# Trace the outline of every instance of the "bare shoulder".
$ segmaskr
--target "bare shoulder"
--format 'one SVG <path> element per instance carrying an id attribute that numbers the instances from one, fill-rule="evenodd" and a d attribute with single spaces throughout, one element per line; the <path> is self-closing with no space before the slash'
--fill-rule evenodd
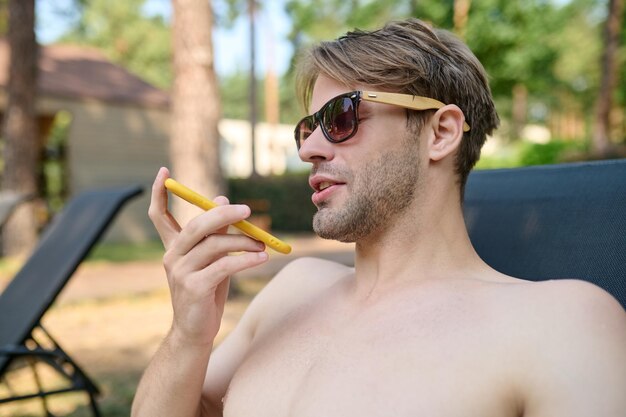
<path id="1" fill-rule="evenodd" d="M 339 263 L 317 258 L 303 257 L 292 261 L 276 274 L 255 297 L 246 310 L 233 333 L 238 334 L 243 333 L 248 341 L 251 341 L 258 332 L 260 328 L 274 325 L 299 306 L 304 305 L 343 278 L 353 273 L 354 269 Z"/>
<path id="2" fill-rule="evenodd" d="M 547 324 L 558 322 L 562 331 L 575 331 L 594 332 L 611 329 L 615 331 L 617 335 L 626 336 L 622 333 L 626 332 L 626 313 L 618 301 L 611 295 L 603 289 L 591 283 L 582 280 L 570 279 L 561 279 L 530 283 L 524 289 L 521 301 L 531 308 L 529 318 L 533 320 L 538 320 Z"/>
<path id="3" fill-rule="evenodd" d="M 256 297 L 251 304 L 247 313 L 250 317 L 252 327 L 256 329 L 263 323 L 276 323 L 280 318 L 315 299 L 344 278 L 353 274 L 354 269 L 343 264 L 319 258 L 305 257 L 295 260 L 286 265 L 264 288 Z"/>
<path id="4" fill-rule="evenodd" d="M 345 265 L 335 262 L 319 258 L 308 257 L 305 257 L 294 260 L 288 264 L 272 279 L 258 296 L 259 300 L 268 299 L 274 300 L 286 298 L 293 299 L 297 302 L 329 287 L 345 276 L 352 273 L 354 269 Z"/>
<path id="5" fill-rule="evenodd" d="M 514 352 L 519 359 L 518 370 L 527 410 L 525 416 L 551 415 L 556 416 L 585 416 L 589 415 L 618 416 L 626 407 L 626 398 L 622 395 L 626 390 L 626 313 L 618 301 L 600 287 L 584 281 L 567 279 L 521 284 L 516 292 L 514 307 L 518 309 L 515 316 L 517 327 Z"/>
<path id="6" fill-rule="evenodd" d="M 510 293 L 503 298 L 502 302 L 513 308 L 511 314 L 519 325 L 527 331 L 528 336 L 540 338 L 546 348 L 551 344 L 567 343 L 570 350 L 588 343 L 598 343 L 603 342 L 621 344 L 624 353 L 626 353 L 626 312 L 618 301 L 602 288 L 586 281 L 571 279 L 561 279 L 536 282 L 519 282 L 511 286 Z M 595 337 L 599 341 L 592 341 Z"/>
<path id="7" fill-rule="evenodd" d="M 345 265 L 340 263 L 319 258 L 309 257 L 303 257 L 295 260 L 286 265 L 272 280 L 268 285 L 268 290 L 273 291 L 284 289 L 293 286 L 300 287 L 303 285 L 322 288 L 329 284 L 331 284 L 346 274 L 353 272 L 354 268 Z"/>
<path id="8" fill-rule="evenodd" d="M 338 263 L 312 258 L 303 258 L 291 262 L 278 273 L 253 300 L 235 328 L 213 353 L 211 357 L 203 390 L 204 399 L 210 404 L 221 404 L 222 399 L 225 394 L 232 377 L 248 353 L 256 337 L 269 327 L 280 325 L 281 321 L 299 306 L 310 301 L 313 297 L 320 297 L 320 293 L 328 289 L 343 277 L 349 275 L 353 269 Z"/>

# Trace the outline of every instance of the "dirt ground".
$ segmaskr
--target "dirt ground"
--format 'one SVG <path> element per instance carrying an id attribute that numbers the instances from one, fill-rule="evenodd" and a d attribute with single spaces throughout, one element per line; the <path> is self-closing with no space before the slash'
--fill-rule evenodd
<path id="1" fill-rule="evenodd" d="M 82 265 L 63 291 L 55 304 L 45 315 L 42 321 L 43 326 L 97 384 L 102 392 L 98 402 L 105 417 L 128 416 L 138 380 L 171 324 L 171 308 L 165 276 L 159 261 L 116 263 L 91 262 Z M 335 260 L 349 265 L 353 265 L 353 246 L 325 241 L 315 237 L 305 236 L 290 241 L 295 250 L 288 256 L 272 254 L 269 262 L 261 267 L 234 276 L 239 292 L 227 304 L 217 343 L 223 339 L 238 321 L 251 299 L 279 269 L 292 259 L 302 256 L 316 256 Z M 54 415 L 78 417 L 90 415 L 85 394 L 63 394 L 49 399 L 49 405 Z M 41 401 L 34 400 L 0 405 L 0 417 L 18 417 L 43 416 Z M 35 386 L 28 368 L 11 373 L 9 382 L 12 388 L 20 392 Z M 62 382 L 41 365 L 44 387 L 59 386 Z M 7 384 L 0 384 L 0 398 L 8 394 Z"/>

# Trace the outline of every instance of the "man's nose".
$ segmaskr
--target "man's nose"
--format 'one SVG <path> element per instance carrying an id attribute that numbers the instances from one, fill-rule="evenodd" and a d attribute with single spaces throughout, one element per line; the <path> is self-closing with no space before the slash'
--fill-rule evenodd
<path id="1" fill-rule="evenodd" d="M 314 131 L 310 135 L 307 139 L 303 141 L 299 150 L 299 156 L 302 161 L 307 162 L 313 162 L 322 160 L 327 161 L 332 160 L 334 156 L 335 148 L 334 144 L 328 141 L 323 134 L 321 126 L 318 125 Z"/>

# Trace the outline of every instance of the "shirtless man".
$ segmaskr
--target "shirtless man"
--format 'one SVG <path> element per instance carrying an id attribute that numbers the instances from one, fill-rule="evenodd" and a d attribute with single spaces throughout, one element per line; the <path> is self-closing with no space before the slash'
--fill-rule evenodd
<path id="1" fill-rule="evenodd" d="M 212 353 L 213 341 L 220 326 L 230 275 L 265 262 L 264 246 L 246 236 L 225 234 L 226 226 L 249 216 L 250 210 L 220 197 L 220 207 L 203 214 L 181 229 L 167 210 L 167 198 L 163 184 L 169 173 L 163 168 L 155 179 L 150 215 L 166 247 L 164 262 L 171 290 L 174 313 L 172 327 L 141 380 L 133 407 L 133 416 L 340 417 L 472 417 L 626 417 L 626 314 L 616 300 L 599 288 L 582 281 L 562 280 L 533 283 L 504 275 L 487 266 L 474 251 L 465 229 L 461 204 L 463 185 L 486 137 L 498 122 L 484 70 L 466 46 L 449 34 L 412 20 L 391 23 L 377 32 L 355 32 L 313 48 L 300 64 L 301 95 L 315 114 L 300 121 L 295 132 L 300 157 L 313 165 L 310 178 L 315 206 L 314 230 L 322 237 L 356 243 L 355 269 L 319 259 L 301 259 L 290 264 L 256 297 L 233 333 Z M 405 109 L 413 103 L 430 109 L 422 111 Z M 388 96 L 379 92 L 410 94 L 419 97 Z"/>

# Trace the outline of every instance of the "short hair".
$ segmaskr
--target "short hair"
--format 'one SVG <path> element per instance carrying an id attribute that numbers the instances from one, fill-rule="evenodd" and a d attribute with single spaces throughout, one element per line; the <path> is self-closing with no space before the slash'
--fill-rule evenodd
<path id="1" fill-rule="evenodd" d="M 297 69 L 297 93 L 305 108 L 309 106 L 314 85 L 320 73 L 347 86 L 362 84 L 386 91 L 430 97 L 447 104 L 455 104 L 462 110 L 471 129 L 465 133 L 456 157 L 455 164 L 462 196 L 468 175 L 480 156 L 480 152 L 487 136 L 500 124 L 489 86 L 486 72 L 480 62 L 465 44 L 450 32 L 433 28 L 418 19 L 411 18 L 406 20 L 389 22 L 382 29 L 371 31 L 354 30 L 336 40 L 322 42 L 309 49 L 300 57 Z M 409 119 L 413 119 L 419 131 L 432 112 L 408 111 Z"/>

